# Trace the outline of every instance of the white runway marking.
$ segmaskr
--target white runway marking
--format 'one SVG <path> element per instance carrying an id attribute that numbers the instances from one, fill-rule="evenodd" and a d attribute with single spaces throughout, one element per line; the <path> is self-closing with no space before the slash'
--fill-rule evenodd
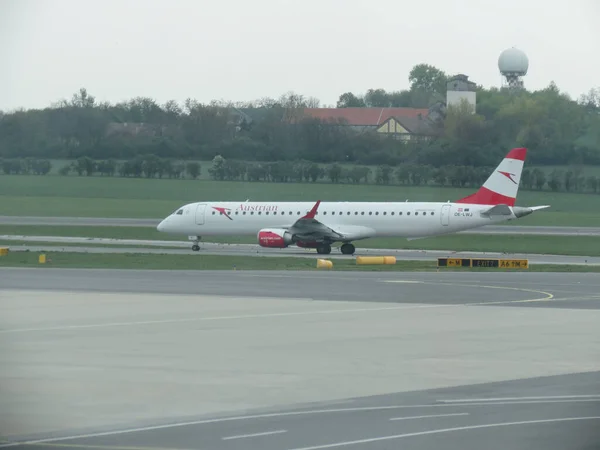
<path id="1" fill-rule="evenodd" d="M 592 394 L 588 395 L 573 395 L 551 396 L 516 397 L 483 398 L 464 399 L 437 400 L 438 402 L 447 403 L 462 403 L 485 402 L 499 402 L 529 400 L 543 400 L 566 399 L 596 398 L 600 400 L 600 394 Z"/>
<path id="2" fill-rule="evenodd" d="M 393 421 L 409 420 L 414 419 L 435 418 L 441 417 L 462 416 L 467 416 L 470 414 L 468 413 L 456 413 L 452 414 L 441 414 L 429 415 L 413 416 L 401 417 L 391 418 L 388 420 Z"/>
<path id="3" fill-rule="evenodd" d="M 514 422 L 509 422 L 489 424 L 468 426 L 440 429 L 386 436 L 343 442 L 291 449 L 292 450 L 317 450 L 362 444 L 399 439 L 407 437 L 421 436 L 458 431 L 465 431 L 477 429 L 510 426 L 536 424 L 551 423 L 572 421 L 591 420 L 599 420 L 600 416 L 588 417 L 560 418 L 554 419 L 538 420 Z"/>
<path id="4" fill-rule="evenodd" d="M 173 423 L 117 430 L 58 437 L 0 444 L 0 448 L 5 448 L 26 445 L 92 438 L 106 436 L 112 436 L 165 429 L 225 422 L 269 418 L 287 417 L 318 414 L 346 413 L 369 411 L 376 411 L 410 409 L 454 407 L 459 406 L 456 404 L 421 404 L 419 405 L 399 405 L 345 408 L 339 408 L 312 410 L 283 412 L 228 417 Z M 507 404 L 521 404 L 560 403 L 600 402 L 600 399 L 574 399 L 572 400 L 557 400 L 513 402 L 497 403 L 493 402 L 465 404 L 460 404 L 461 407 L 472 406 L 491 406 Z"/>
<path id="5" fill-rule="evenodd" d="M 273 431 L 257 433 L 241 435 L 225 437 L 222 438 L 222 440 L 230 440 L 247 438 L 265 436 L 285 433 L 288 431 L 286 430 L 275 430 L 277 431 Z"/>

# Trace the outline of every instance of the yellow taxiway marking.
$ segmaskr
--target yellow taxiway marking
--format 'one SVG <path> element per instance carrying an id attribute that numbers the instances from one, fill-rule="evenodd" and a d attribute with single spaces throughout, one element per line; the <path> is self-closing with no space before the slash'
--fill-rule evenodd
<path id="1" fill-rule="evenodd" d="M 543 295 L 545 297 L 541 297 L 530 299 L 518 300 L 495 301 L 466 303 L 465 306 L 474 305 L 506 304 L 517 303 L 534 302 L 547 301 L 552 299 L 555 297 L 552 293 L 540 290 L 524 288 L 520 288 L 507 286 L 487 285 L 444 282 L 439 282 L 419 281 L 420 284 L 444 285 L 468 287 L 492 289 L 510 290 L 514 291 L 534 293 Z M 390 283 L 405 283 L 407 280 L 382 280 L 383 282 Z"/>

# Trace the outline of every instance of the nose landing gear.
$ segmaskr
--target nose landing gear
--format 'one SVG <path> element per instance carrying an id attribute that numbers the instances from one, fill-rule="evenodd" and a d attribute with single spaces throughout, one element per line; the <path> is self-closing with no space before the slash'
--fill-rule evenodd
<path id="1" fill-rule="evenodd" d="M 201 238 L 201 236 L 192 236 L 189 238 L 193 240 L 192 251 L 198 251 L 200 250 L 200 246 L 198 245 Z"/>

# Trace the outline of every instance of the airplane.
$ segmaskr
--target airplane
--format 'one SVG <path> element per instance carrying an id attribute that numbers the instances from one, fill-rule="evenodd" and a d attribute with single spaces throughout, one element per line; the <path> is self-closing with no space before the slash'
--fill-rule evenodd
<path id="1" fill-rule="evenodd" d="M 527 148 L 514 148 L 505 157 L 476 193 L 452 202 L 354 202 L 252 202 L 248 200 L 235 202 L 206 201 L 185 204 L 159 223 L 157 231 L 173 234 L 187 235 L 193 242 L 192 251 L 199 251 L 200 237 L 255 235 L 259 245 L 266 248 L 284 248 L 294 245 L 304 248 L 315 248 L 318 254 L 331 254 L 333 243 L 341 243 L 340 250 L 342 254 L 353 255 L 356 250 L 353 241 L 377 237 L 403 237 L 410 240 L 449 234 L 524 217 L 550 205 L 527 207 L 514 206 L 527 152 Z"/>

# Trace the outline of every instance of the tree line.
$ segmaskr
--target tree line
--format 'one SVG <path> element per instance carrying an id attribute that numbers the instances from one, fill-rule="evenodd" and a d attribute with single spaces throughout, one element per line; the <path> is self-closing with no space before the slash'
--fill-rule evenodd
<path id="1" fill-rule="evenodd" d="M 386 164 L 373 167 L 358 165 L 333 163 L 324 166 L 307 160 L 266 162 L 251 162 L 236 160 L 228 160 L 219 155 L 213 159 L 207 173 L 214 181 L 287 182 L 365 184 L 417 186 L 468 187 L 477 188 L 483 184 L 494 168 L 454 165 L 436 167 L 429 165 L 403 165 L 396 168 Z M 202 165 L 196 161 L 179 161 L 152 155 L 147 155 L 120 162 L 113 159 L 95 160 L 88 157 L 81 157 L 61 167 L 58 172 L 61 176 L 76 175 L 81 176 L 126 177 L 139 178 L 198 179 L 202 173 Z M 520 188 L 527 190 L 539 190 L 598 193 L 600 189 L 600 178 L 592 175 L 584 176 L 581 167 L 558 169 L 547 172 L 538 167 L 523 170 Z M 25 158 L 0 160 L 1 171 L 7 175 L 47 175 L 53 167 L 50 160 Z"/>
<path id="2" fill-rule="evenodd" d="M 148 155 L 177 160 L 210 160 L 217 154 L 231 160 L 258 161 L 308 161 L 316 163 L 350 163 L 360 165 L 418 165 L 438 167 L 453 165 L 478 167 L 493 166 L 514 146 L 529 147 L 528 163 L 538 165 L 600 164 L 600 89 L 593 89 L 576 100 L 561 92 L 553 82 L 547 88 L 536 91 L 515 91 L 477 86 L 477 104 L 475 114 L 464 105 L 448 107 L 440 120 L 430 127 L 428 139 L 400 140 L 369 130 L 357 131 L 343 124 L 298 116 L 304 107 L 319 107 L 319 100 L 291 92 L 276 99 L 264 98 L 251 102 L 214 101 L 206 104 L 188 98 L 182 105 L 172 100 L 162 105 L 150 98 L 137 98 L 114 104 L 97 102 L 95 97 L 82 88 L 69 100 L 63 100 L 46 108 L 0 112 L 0 157 L 7 159 L 30 157 L 41 159 L 74 159 L 85 157 L 98 160 L 125 159 Z M 395 91 L 371 88 L 365 93 L 344 92 L 340 96 L 336 107 L 385 107 L 390 106 L 429 107 L 444 99 L 448 75 L 440 69 L 427 64 L 419 64 L 409 72 L 407 89 Z M 254 118 L 250 121 L 237 121 L 242 111 Z"/>

